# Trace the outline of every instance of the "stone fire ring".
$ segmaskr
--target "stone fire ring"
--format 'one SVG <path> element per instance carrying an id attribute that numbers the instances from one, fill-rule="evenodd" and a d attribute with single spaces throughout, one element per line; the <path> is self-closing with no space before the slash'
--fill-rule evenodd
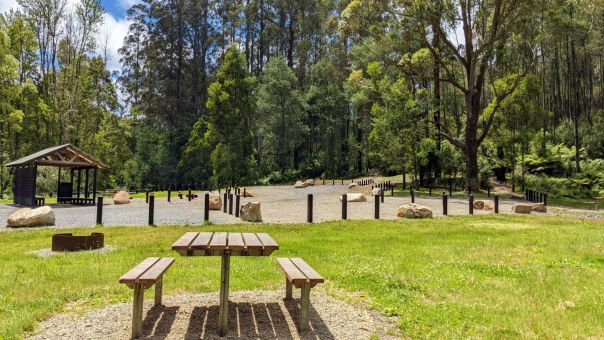
<path id="1" fill-rule="evenodd" d="M 70 233 L 61 233 L 57 234 L 53 234 L 52 239 L 52 244 L 51 251 L 73 251 L 90 250 L 102 248 L 104 247 L 104 233 L 93 233 L 89 236 L 75 236 Z"/>

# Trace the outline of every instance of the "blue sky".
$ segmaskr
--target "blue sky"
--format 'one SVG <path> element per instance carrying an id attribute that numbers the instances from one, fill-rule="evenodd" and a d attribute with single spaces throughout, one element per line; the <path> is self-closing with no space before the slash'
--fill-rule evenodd
<path id="1" fill-rule="evenodd" d="M 97 53 L 103 54 L 106 49 L 108 53 L 108 67 L 111 71 L 115 71 L 121 69 L 118 50 L 123 45 L 123 41 L 128 29 L 128 23 L 126 19 L 126 13 L 129 8 L 138 2 L 138 0 L 100 0 L 103 6 L 107 12 L 104 17 L 104 22 L 97 32 Z M 0 0 L 0 13 L 19 8 L 17 0 Z M 69 5 L 79 2 L 79 0 L 66 0 Z"/>

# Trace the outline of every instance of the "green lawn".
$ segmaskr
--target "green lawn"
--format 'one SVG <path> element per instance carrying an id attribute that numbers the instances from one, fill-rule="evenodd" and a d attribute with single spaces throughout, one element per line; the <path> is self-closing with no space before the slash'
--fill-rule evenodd
<path id="1" fill-rule="evenodd" d="M 40 320 L 67 308 L 92 308 L 108 303 L 131 300 L 131 291 L 116 282 L 120 275 L 147 256 L 174 256 L 178 259 L 164 282 L 167 295 L 185 291 L 198 292 L 217 291 L 219 287 L 219 258 L 182 258 L 170 250 L 170 244 L 183 233 L 190 230 L 263 231 L 270 233 L 282 248 L 272 256 L 301 256 L 327 278 L 326 290 L 349 296 L 365 295 L 376 310 L 389 315 L 397 315 L 401 333 L 415 338 L 519 338 L 530 337 L 549 338 L 604 337 L 604 225 L 586 221 L 532 216 L 490 216 L 443 217 L 429 220 L 338 222 L 309 225 L 245 225 L 237 226 L 96 228 L 106 233 L 106 243 L 117 248 L 111 253 L 68 253 L 44 259 L 29 253 L 33 250 L 50 247 L 51 229 L 0 233 L 0 338 L 19 338 Z M 256 289 L 277 289 L 284 281 L 272 258 L 233 258 L 231 284 L 233 290 Z M 74 230 L 76 233 L 90 233 L 92 229 Z"/>

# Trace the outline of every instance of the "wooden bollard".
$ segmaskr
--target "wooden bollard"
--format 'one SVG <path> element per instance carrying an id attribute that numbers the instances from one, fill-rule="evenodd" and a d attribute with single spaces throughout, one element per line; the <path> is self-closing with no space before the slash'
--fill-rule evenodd
<path id="1" fill-rule="evenodd" d="M 384 193 L 384 189 L 381 189 L 380 194 L 381 198 L 381 202 L 384 203 L 385 194 Z"/>
<path id="2" fill-rule="evenodd" d="M 347 194 L 343 194 L 342 197 L 342 219 L 345 220 L 347 219 Z"/>
<path id="3" fill-rule="evenodd" d="M 335 185 L 335 181 L 336 180 L 332 179 L 332 185 Z"/>
<path id="4" fill-rule="evenodd" d="M 442 197 L 443 211 L 443 215 L 446 216 L 448 215 L 448 197 L 444 191 Z"/>
<path id="5" fill-rule="evenodd" d="M 548 194 L 546 193 L 544 193 L 543 200 L 544 206 L 547 206 L 547 202 Z"/>
<path id="6" fill-rule="evenodd" d="M 154 224 L 154 204 L 155 198 L 154 194 L 150 194 L 149 197 L 149 208 L 148 221 L 148 225 L 153 226 Z"/>
<path id="7" fill-rule="evenodd" d="M 103 201 L 103 197 L 101 196 L 97 198 L 97 207 L 96 224 L 98 225 L 102 225 L 102 217 Z"/>
<path id="8" fill-rule="evenodd" d="M 499 212 L 499 196 L 497 195 L 495 195 L 494 200 L 494 210 L 495 214 L 498 214 Z"/>
<path id="9" fill-rule="evenodd" d="M 170 202 L 171 202 L 171 191 L 172 190 L 168 189 L 167 194 L 167 201 Z"/>
<path id="10" fill-rule="evenodd" d="M 247 196 L 247 188 L 244 187 L 243 192 L 243 197 L 246 198 Z"/>
<path id="11" fill-rule="evenodd" d="M 379 195 L 375 195 L 374 198 L 375 201 L 374 216 L 375 219 L 379 219 L 380 217 L 380 197 Z"/>
<path id="12" fill-rule="evenodd" d="M 474 197 L 471 193 L 469 196 L 469 214 L 472 215 L 474 214 L 474 210 L 473 205 L 474 201 Z"/>
<path id="13" fill-rule="evenodd" d="M 412 203 L 415 203 L 415 196 L 413 186 L 410 190 L 411 200 Z"/>
<path id="14" fill-rule="evenodd" d="M 313 196 L 312 194 L 308 194 L 307 199 L 307 222 L 309 223 L 313 223 Z"/>
<path id="15" fill-rule="evenodd" d="M 145 202 L 148 203 L 149 203 L 149 191 L 146 191 L 145 194 Z"/>
<path id="16" fill-rule="evenodd" d="M 344 181 L 345 180 L 341 179 L 341 185 L 344 185 Z"/>
<path id="17" fill-rule="evenodd" d="M 206 193 L 204 199 L 204 222 L 209 222 L 209 193 Z"/>
<path id="18" fill-rule="evenodd" d="M 240 203 L 240 194 L 237 194 L 236 196 L 235 213 L 235 217 L 239 217 Z"/>
<path id="19" fill-rule="evenodd" d="M 189 187 L 188 194 L 188 201 L 191 201 L 192 199 L 192 192 L 190 188 Z"/>
<path id="20" fill-rule="evenodd" d="M 232 215 L 233 213 L 233 194 L 229 194 L 229 214 Z"/>
<path id="21" fill-rule="evenodd" d="M 227 201 L 228 197 L 226 191 L 223 195 L 224 200 L 223 205 L 223 213 L 226 213 L 227 211 Z"/>

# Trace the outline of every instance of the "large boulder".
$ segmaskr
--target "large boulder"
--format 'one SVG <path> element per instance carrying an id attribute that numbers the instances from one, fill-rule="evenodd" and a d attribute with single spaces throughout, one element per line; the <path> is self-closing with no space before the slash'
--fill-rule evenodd
<path id="1" fill-rule="evenodd" d="M 547 206 L 544 205 L 544 203 L 537 203 L 533 205 L 532 210 L 532 211 L 537 212 L 543 213 L 547 213 Z"/>
<path id="2" fill-rule="evenodd" d="M 255 222 L 262 222 L 261 209 L 261 204 L 258 202 L 248 202 L 240 207 L 240 216 L 242 221 Z"/>
<path id="3" fill-rule="evenodd" d="M 314 186 L 314 179 L 307 179 L 305 182 L 307 186 Z"/>
<path id="4" fill-rule="evenodd" d="M 521 214 L 530 214 L 533 209 L 533 204 L 519 203 L 518 204 L 514 204 L 512 207 L 512 213 Z"/>
<path id="5" fill-rule="evenodd" d="M 361 193 L 348 193 L 347 196 L 347 202 L 367 202 L 367 199 L 365 195 Z M 342 196 L 340 196 L 340 201 L 342 201 Z"/>
<path id="6" fill-rule="evenodd" d="M 307 183 L 299 180 L 300 181 L 298 181 L 294 184 L 294 188 L 305 188 L 309 185 Z"/>
<path id="7" fill-rule="evenodd" d="M 359 185 L 356 183 L 351 183 L 348 185 L 348 189 L 351 189 L 356 187 Z"/>
<path id="8" fill-rule="evenodd" d="M 246 198 L 250 197 L 254 197 L 254 193 L 250 190 L 250 188 L 245 187 L 240 189 L 240 194 L 241 196 Z"/>
<path id="9" fill-rule="evenodd" d="M 494 202 L 490 200 L 475 200 L 473 204 L 474 209 L 479 210 L 494 210 Z"/>
<path id="10" fill-rule="evenodd" d="M 25 227 L 46 226 L 55 225 L 55 216 L 53 211 L 51 207 L 47 206 L 43 206 L 35 209 L 27 208 L 23 208 L 16 211 L 10 215 L 7 221 L 7 227 Z"/>
<path id="11" fill-rule="evenodd" d="M 371 193 L 372 193 L 373 196 L 381 196 L 382 192 L 382 189 L 377 187 L 375 188 L 373 188 Z"/>
<path id="12" fill-rule="evenodd" d="M 220 194 L 215 192 L 213 192 L 209 194 L 209 209 L 212 210 L 221 210 L 222 208 L 222 199 Z"/>
<path id="13" fill-rule="evenodd" d="M 128 192 L 124 190 L 118 191 L 120 192 L 115 193 L 114 198 L 113 197 L 114 204 L 129 204 L 130 202 L 130 196 Z"/>
<path id="14" fill-rule="evenodd" d="M 409 204 L 401 206 L 397 209 L 397 216 L 403 218 L 432 218 L 433 214 L 432 210 L 427 207 L 415 204 Z"/>

